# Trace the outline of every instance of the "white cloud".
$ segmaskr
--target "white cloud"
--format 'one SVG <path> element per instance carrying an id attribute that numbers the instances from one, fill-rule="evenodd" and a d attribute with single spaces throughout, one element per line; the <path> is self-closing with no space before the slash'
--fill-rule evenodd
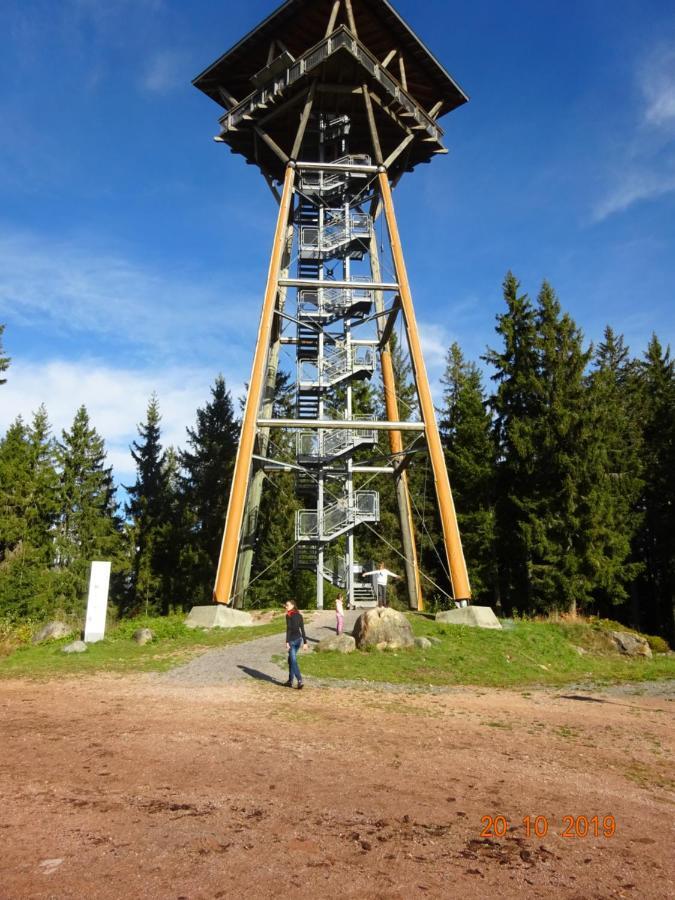
<path id="1" fill-rule="evenodd" d="M 185 67 L 186 63 L 184 54 L 171 50 L 163 50 L 154 54 L 147 64 L 141 80 L 141 85 L 144 90 L 153 93 L 166 93 L 178 86 L 188 84 L 190 79 Z"/>
<path id="2" fill-rule="evenodd" d="M 453 339 L 449 335 L 446 328 L 438 323 L 420 322 L 418 324 L 422 349 L 426 364 L 429 370 L 434 370 L 445 367 L 446 356 Z"/>
<path id="3" fill-rule="evenodd" d="M 1 387 L 0 434 L 21 414 L 25 420 L 44 402 L 55 433 L 60 438 L 61 430 L 69 428 L 77 409 L 83 404 L 87 407 L 93 425 L 105 439 L 109 462 L 113 464 L 116 478 L 127 483 L 134 477 L 134 465 L 129 453 L 129 445 L 137 436 L 137 423 L 144 421 L 149 397 L 153 392 L 157 392 L 162 418 L 162 442 L 164 446 L 185 446 L 185 427 L 194 424 L 196 409 L 208 402 L 214 378 L 213 370 L 173 368 L 158 370 L 140 370 L 116 368 L 96 360 L 69 361 L 55 359 L 36 364 L 13 363 L 7 374 L 7 383 Z M 224 371 L 227 385 L 238 413 L 238 398 L 243 392 L 243 384 L 230 379 Z"/>
<path id="4" fill-rule="evenodd" d="M 638 202 L 662 197 L 675 191 L 675 151 L 671 140 L 675 137 L 675 51 L 669 43 L 653 49 L 638 68 L 636 80 L 644 102 L 634 120 L 633 128 L 622 145 L 622 151 L 614 164 L 609 187 L 592 209 L 592 220 L 599 223 L 613 214 L 625 211 Z"/>
<path id="5" fill-rule="evenodd" d="M 156 270 L 81 240 L 62 240 L 0 231 L 0 314 L 4 319 L 66 333 L 86 333 L 93 342 L 95 334 L 121 339 L 124 344 L 150 349 L 158 356 L 195 355 L 198 349 L 200 359 L 220 358 L 226 345 L 230 360 L 248 361 L 260 307 L 258 298 L 254 299 L 229 283 L 213 280 L 204 281 L 187 271 Z"/>
<path id="6" fill-rule="evenodd" d="M 675 191 L 675 172 L 666 173 L 639 167 L 628 167 L 610 191 L 596 204 L 593 214 L 593 220 L 597 222 L 602 221 L 615 213 L 624 211 L 639 201 L 654 199 Z"/>
<path id="7" fill-rule="evenodd" d="M 657 49 L 647 61 L 643 69 L 641 79 L 641 86 L 646 102 L 644 117 L 645 121 L 653 126 L 669 128 L 671 131 L 675 126 L 675 50 L 671 44 L 664 47 Z"/>

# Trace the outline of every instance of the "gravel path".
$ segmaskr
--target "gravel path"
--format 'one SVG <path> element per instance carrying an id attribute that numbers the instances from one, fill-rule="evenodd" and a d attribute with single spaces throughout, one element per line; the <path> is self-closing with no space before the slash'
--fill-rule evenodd
<path id="1" fill-rule="evenodd" d="M 253 679 L 282 684 L 286 681 L 288 673 L 284 662 L 283 668 L 271 660 L 273 656 L 286 656 L 284 634 L 279 634 L 230 645 L 204 653 L 187 663 L 160 676 L 162 681 L 185 684 L 210 685 Z M 331 610 L 305 615 L 306 633 L 310 649 L 322 639 L 335 633 L 335 612 Z M 345 611 L 345 631 L 350 633 L 358 616 L 358 611 Z"/>

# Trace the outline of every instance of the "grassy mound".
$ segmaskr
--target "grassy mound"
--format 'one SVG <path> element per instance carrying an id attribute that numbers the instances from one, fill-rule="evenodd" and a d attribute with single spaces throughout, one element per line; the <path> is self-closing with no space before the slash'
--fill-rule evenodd
<path id="1" fill-rule="evenodd" d="M 31 677 L 35 678 L 101 672 L 163 671 L 185 662 L 194 655 L 205 650 L 282 632 L 284 628 L 283 616 L 278 611 L 271 620 L 259 626 L 212 630 L 188 629 L 184 624 L 185 616 L 145 617 L 123 620 L 111 628 L 103 641 L 89 644 L 86 652 L 77 654 L 64 654 L 61 649 L 80 635 L 75 634 L 68 638 L 35 645 L 30 643 L 31 636 L 37 629 L 37 625 L 6 626 L 0 635 L 4 634 L 5 655 L 0 657 L 0 678 L 17 677 Z M 138 646 L 131 637 L 138 628 L 151 628 L 156 639 L 143 646 Z"/>
<path id="2" fill-rule="evenodd" d="M 467 685 L 501 687 L 529 685 L 560 685 L 585 682 L 602 683 L 652 680 L 675 677 L 675 659 L 672 655 L 645 659 L 629 659 L 616 652 L 608 636 L 609 630 L 626 630 L 612 623 L 610 629 L 604 623 L 519 621 L 503 631 L 439 624 L 423 616 L 412 614 L 410 618 L 416 636 L 437 637 L 440 642 L 427 649 L 390 652 L 359 652 L 346 655 L 327 653 L 303 658 L 303 671 L 313 676 L 352 680 L 430 685 Z"/>

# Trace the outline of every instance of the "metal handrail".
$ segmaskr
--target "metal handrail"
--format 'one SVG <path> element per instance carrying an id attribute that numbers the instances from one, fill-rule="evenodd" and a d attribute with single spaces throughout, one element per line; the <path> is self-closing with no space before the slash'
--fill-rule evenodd
<path id="1" fill-rule="evenodd" d="M 247 115 L 275 100 L 286 88 L 294 83 L 305 74 L 323 63 L 328 56 L 341 49 L 347 49 L 373 76 L 380 83 L 390 96 L 398 102 L 427 133 L 431 137 L 439 141 L 444 134 L 443 130 L 412 97 L 394 77 L 385 70 L 377 59 L 345 26 L 341 25 L 329 36 L 311 48 L 273 82 L 251 94 L 221 117 L 220 122 L 226 132 L 232 129 Z"/>

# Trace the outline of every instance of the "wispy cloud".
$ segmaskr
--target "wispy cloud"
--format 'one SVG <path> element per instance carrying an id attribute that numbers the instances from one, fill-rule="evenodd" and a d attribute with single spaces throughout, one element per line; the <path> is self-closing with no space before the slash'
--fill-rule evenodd
<path id="1" fill-rule="evenodd" d="M 615 161 L 610 187 L 596 203 L 592 212 L 592 220 L 599 223 L 612 215 L 626 210 L 638 202 L 655 199 L 675 191 L 675 50 L 670 43 L 656 47 L 643 61 L 636 72 L 636 84 L 643 102 L 633 121 L 633 130 L 626 140 L 624 150 Z"/>
<path id="2" fill-rule="evenodd" d="M 437 370 L 444 368 L 447 354 L 453 339 L 444 326 L 437 323 L 427 322 L 419 322 L 420 341 L 426 364 L 431 373 L 436 374 Z"/>
<path id="3" fill-rule="evenodd" d="M 148 62 L 141 80 L 141 86 L 146 92 L 162 94 L 167 93 L 177 87 L 189 84 L 189 75 L 186 71 L 186 57 L 178 51 L 170 50 L 162 50 L 155 53 Z"/>
<path id="4" fill-rule="evenodd" d="M 155 269 L 83 240 L 60 240 L 22 233 L 0 231 L 0 313 L 5 321 L 54 329 L 61 333 L 85 333 L 90 336 L 103 335 L 128 345 L 144 348 L 157 356 L 199 353 L 201 359 L 219 356 L 227 344 L 229 360 L 246 359 L 247 366 L 259 309 L 259 299 L 248 295 L 234 283 L 214 278 L 205 281 L 197 274 L 178 267 Z"/>
<path id="5" fill-rule="evenodd" d="M 113 464 L 116 477 L 127 484 L 133 476 L 134 465 L 129 452 L 129 445 L 137 436 L 137 424 L 144 420 L 149 397 L 154 391 L 158 396 L 162 420 L 162 441 L 164 446 L 185 446 L 185 427 L 194 423 L 196 409 L 209 401 L 209 391 L 217 372 L 199 368 L 132 369 L 115 367 L 95 359 L 75 361 L 55 359 L 36 364 L 18 361 L 12 365 L 7 382 L 2 388 L 2 404 L 0 408 L 0 434 L 21 414 L 25 419 L 44 402 L 56 435 L 60 436 L 61 430 L 69 428 L 77 409 L 83 404 L 87 407 L 93 424 L 106 441 L 109 462 Z M 243 384 L 235 379 L 229 379 L 227 370 L 224 374 L 237 409 L 237 398 L 243 393 Z"/>
<path id="6" fill-rule="evenodd" d="M 641 85 L 646 104 L 644 117 L 646 122 L 657 127 L 668 129 L 671 134 L 675 134 L 675 47 L 668 45 L 657 49 L 646 62 L 641 73 Z"/>
<path id="7" fill-rule="evenodd" d="M 651 200 L 675 191 L 675 166 L 672 172 L 667 172 L 652 170 L 645 165 L 638 164 L 628 168 L 618 179 L 612 188 L 595 206 L 593 217 L 595 222 L 601 222 L 613 214 L 624 211 L 639 201 Z"/>

